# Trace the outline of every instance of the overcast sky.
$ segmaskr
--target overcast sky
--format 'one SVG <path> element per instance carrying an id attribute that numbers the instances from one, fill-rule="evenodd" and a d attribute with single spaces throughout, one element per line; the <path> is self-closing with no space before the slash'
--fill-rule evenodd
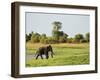
<path id="1" fill-rule="evenodd" d="M 28 34 L 33 31 L 34 32 L 40 33 L 40 34 L 44 33 L 48 36 L 51 36 L 52 35 L 52 31 L 53 27 L 52 24 L 54 21 L 58 21 L 62 23 L 62 27 L 61 31 L 63 31 L 69 35 L 69 37 L 74 37 L 75 35 L 75 34 L 79 33 L 84 34 L 88 32 L 89 32 L 89 28 L 90 24 L 89 25 L 90 21 L 90 16 L 88 15 L 83 15 L 67 14 L 53 14 L 47 13 L 49 14 L 45 13 L 34 13 L 26 12 L 25 16 L 27 17 L 25 17 L 26 23 L 26 33 Z"/>

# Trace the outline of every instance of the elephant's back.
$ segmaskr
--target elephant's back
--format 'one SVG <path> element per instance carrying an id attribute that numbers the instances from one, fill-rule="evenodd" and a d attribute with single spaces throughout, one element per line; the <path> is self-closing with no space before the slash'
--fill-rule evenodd
<path id="1" fill-rule="evenodd" d="M 46 47 L 40 47 L 39 49 L 40 53 L 44 54 L 44 52 L 46 49 Z"/>

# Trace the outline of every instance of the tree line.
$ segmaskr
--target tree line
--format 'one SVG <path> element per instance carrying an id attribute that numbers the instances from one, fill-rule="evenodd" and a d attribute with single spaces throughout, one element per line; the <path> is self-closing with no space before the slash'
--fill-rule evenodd
<path id="1" fill-rule="evenodd" d="M 62 23 L 58 21 L 55 21 L 52 23 L 53 27 L 52 32 L 52 36 L 50 36 L 50 37 L 45 34 L 41 34 L 32 32 L 28 34 L 26 34 L 26 42 L 30 42 L 29 41 L 33 43 L 40 43 L 49 44 L 62 43 L 85 43 L 90 41 L 89 37 L 90 39 L 90 35 L 88 31 L 85 35 L 79 33 L 74 36 L 75 37 L 68 38 L 68 34 L 67 34 L 63 31 L 61 31 L 62 25 Z"/>

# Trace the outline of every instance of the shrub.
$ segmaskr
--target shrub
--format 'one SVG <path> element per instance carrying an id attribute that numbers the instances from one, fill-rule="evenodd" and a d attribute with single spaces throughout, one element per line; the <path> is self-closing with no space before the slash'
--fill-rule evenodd
<path id="1" fill-rule="evenodd" d="M 86 43 L 88 41 L 84 39 L 82 39 L 81 38 L 80 43 Z"/>
<path id="2" fill-rule="evenodd" d="M 32 33 L 31 42 L 36 43 L 40 42 L 40 34 L 36 33 L 34 33 L 33 35 Z"/>
<path id="3" fill-rule="evenodd" d="M 84 39 L 83 35 L 81 34 L 76 34 L 74 39 L 78 42 L 80 42 L 80 40 Z"/>
<path id="4" fill-rule="evenodd" d="M 73 42 L 73 38 L 68 38 L 67 41 L 67 43 L 72 43 Z"/>
<path id="5" fill-rule="evenodd" d="M 66 42 L 66 37 L 65 39 L 63 35 L 62 37 L 59 38 L 59 42 L 62 43 Z"/>

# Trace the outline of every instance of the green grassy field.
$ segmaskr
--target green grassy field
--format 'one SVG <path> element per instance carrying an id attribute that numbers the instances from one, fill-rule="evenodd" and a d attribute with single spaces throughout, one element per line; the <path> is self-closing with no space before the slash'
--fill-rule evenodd
<path id="1" fill-rule="evenodd" d="M 48 66 L 57 66 L 72 65 L 76 65 L 89 64 L 89 43 L 72 44 L 64 43 L 60 43 L 62 44 L 51 44 L 51 45 L 53 48 L 54 54 L 55 52 L 54 58 L 51 58 L 51 55 L 47 61 L 47 59 L 43 59 L 43 60 L 39 58 L 38 60 L 35 60 L 35 58 L 28 60 L 26 60 L 26 67 L 33 67 Z M 29 55 L 35 54 L 36 50 L 41 46 L 44 46 L 44 44 L 38 44 L 40 43 L 36 44 L 28 43 L 26 45 L 26 56 Z"/>

